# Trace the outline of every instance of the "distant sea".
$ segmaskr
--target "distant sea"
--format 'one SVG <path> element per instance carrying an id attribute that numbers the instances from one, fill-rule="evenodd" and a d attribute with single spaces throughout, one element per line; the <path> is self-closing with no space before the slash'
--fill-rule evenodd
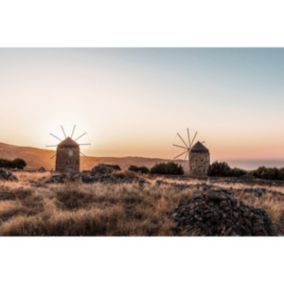
<path id="1" fill-rule="evenodd" d="M 275 167 L 280 168 L 284 167 L 284 160 L 227 160 L 226 162 L 232 167 L 236 167 L 248 170 L 252 170 L 256 169 L 261 166 L 270 167 Z"/>

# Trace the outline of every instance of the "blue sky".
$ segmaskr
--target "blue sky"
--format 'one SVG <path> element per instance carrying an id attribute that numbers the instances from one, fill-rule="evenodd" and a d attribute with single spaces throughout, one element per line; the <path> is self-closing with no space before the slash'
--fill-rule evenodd
<path id="1" fill-rule="evenodd" d="M 71 130 L 73 124 L 78 124 L 81 131 L 86 130 L 93 145 L 84 151 L 88 154 L 100 156 L 145 156 L 170 158 L 177 154 L 170 144 L 177 142 L 176 131 L 185 132 L 186 127 L 199 131 L 199 139 L 205 141 L 214 159 L 251 158 L 282 158 L 284 154 L 283 96 L 284 84 L 284 49 L 160 49 L 0 49 L 0 95 L 3 108 L 1 112 L 0 140 L 8 143 L 41 147 L 50 142 L 49 131 L 57 132 L 61 123 Z"/>

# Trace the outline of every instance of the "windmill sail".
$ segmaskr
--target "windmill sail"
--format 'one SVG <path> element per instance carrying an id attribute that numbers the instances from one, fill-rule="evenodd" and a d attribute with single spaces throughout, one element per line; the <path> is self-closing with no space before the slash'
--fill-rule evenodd
<path id="1" fill-rule="evenodd" d="M 190 167 L 191 153 L 192 147 L 196 139 L 198 133 L 197 130 L 194 134 L 192 140 L 189 129 L 188 127 L 186 130 L 186 139 L 183 138 L 180 134 L 181 133 L 177 133 L 178 138 L 180 139 L 183 145 L 173 144 L 173 146 L 181 149 L 185 150 L 174 158 L 175 159 L 177 159 L 184 156 L 184 160 L 188 160 L 189 173 L 190 171 Z M 187 139 L 187 144 L 186 142 Z"/>
<path id="2" fill-rule="evenodd" d="M 58 149 L 58 147 L 63 143 L 65 143 L 66 146 L 68 143 L 68 147 L 72 145 L 74 146 L 77 145 L 78 147 L 81 146 L 88 146 L 92 144 L 90 143 L 77 143 L 77 141 L 84 137 L 87 133 L 88 132 L 85 132 L 79 136 L 74 140 L 73 139 L 76 129 L 77 126 L 75 125 L 73 126 L 72 131 L 70 136 L 67 136 L 66 132 L 63 126 L 61 124 L 60 126 L 61 130 L 65 138 L 66 139 L 62 139 L 56 135 L 52 133 L 49 133 L 51 136 L 60 142 L 60 144 L 50 144 L 45 146 L 48 147 L 57 147 L 57 151 Z M 55 158 L 56 154 L 52 156 L 51 159 Z M 83 156 L 86 156 L 81 152 L 80 150 L 80 154 Z M 71 152 L 70 151 L 70 156 L 73 156 Z"/>

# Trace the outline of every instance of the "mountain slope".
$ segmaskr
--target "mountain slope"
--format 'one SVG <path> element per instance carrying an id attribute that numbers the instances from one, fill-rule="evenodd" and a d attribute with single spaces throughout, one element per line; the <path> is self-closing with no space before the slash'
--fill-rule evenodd
<path id="1" fill-rule="evenodd" d="M 18 146 L 2 143 L 0 143 L 0 158 L 7 159 L 11 160 L 17 158 L 21 158 L 25 160 L 28 165 L 27 169 L 37 169 L 42 166 L 49 170 L 54 169 L 55 159 L 51 159 L 55 153 L 54 151 L 41 149 L 30 147 L 26 147 Z M 167 160 L 160 159 L 156 158 L 132 157 L 81 157 L 81 169 L 84 170 L 90 169 L 96 165 L 100 163 L 118 164 L 122 169 L 127 169 L 129 165 L 145 166 L 149 167 L 153 166 L 156 162 L 166 162 Z M 180 164 L 185 165 L 184 161 L 179 161 Z"/>

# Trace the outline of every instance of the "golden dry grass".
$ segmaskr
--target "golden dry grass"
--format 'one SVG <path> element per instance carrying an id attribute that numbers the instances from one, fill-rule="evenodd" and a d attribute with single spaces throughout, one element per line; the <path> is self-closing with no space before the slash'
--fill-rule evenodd
<path id="1" fill-rule="evenodd" d="M 258 187 L 258 185 L 250 186 L 243 184 L 228 184 L 221 181 L 206 181 L 185 179 L 163 178 L 146 178 L 149 183 L 142 187 L 138 184 L 103 184 L 99 183 L 91 184 L 74 183 L 60 184 L 46 184 L 40 181 L 42 177 L 47 177 L 50 173 L 32 173 L 22 172 L 17 174 L 18 182 L 0 182 L 0 236 L 7 236 L 170 236 L 174 235 L 174 224 L 171 219 L 171 215 L 183 197 L 199 192 L 201 187 L 205 184 L 234 190 L 235 196 L 247 204 L 256 207 L 265 209 L 280 232 L 284 234 L 284 199 L 281 195 L 266 194 L 260 197 L 244 192 L 244 188 Z M 283 192 L 283 187 L 265 187 L 274 191 Z M 186 189 L 178 189 L 179 184 Z"/>

